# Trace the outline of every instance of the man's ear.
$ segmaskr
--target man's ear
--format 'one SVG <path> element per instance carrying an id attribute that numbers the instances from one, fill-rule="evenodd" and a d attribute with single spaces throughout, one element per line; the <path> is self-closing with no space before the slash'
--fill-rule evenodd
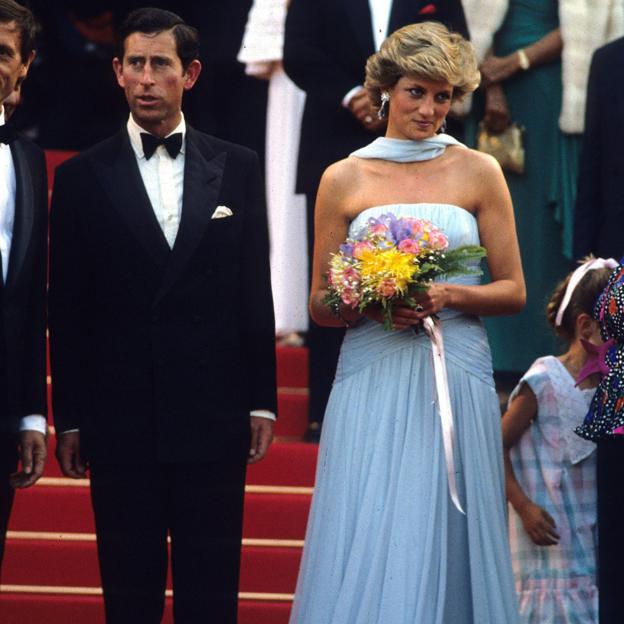
<path id="1" fill-rule="evenodd" d="M 193 87 L 197 80 L 201 72 L 202 67 L 200 62 L 198 59 L 194 59 L 188 66 L 184 74 L 185 78 L 184 87 L 185 90 L 189 90 Z"/>
<path id="2" fill-rule="evenodd" d="M 37 53 L 33 50 L 29 55 L 25 62 L 21 66 L 19 77 L 22 81 L 27 76 L 29 69 Z"/>
<path id="3" fill-rule="evenodd" d="M 112 62 L 113 70 L 117 79 L 117 81 L 120 87 L 125 87 L 125 82 L 123 76 L 123 65 L 122 61 L 118 57 L 114 57 Z"/>

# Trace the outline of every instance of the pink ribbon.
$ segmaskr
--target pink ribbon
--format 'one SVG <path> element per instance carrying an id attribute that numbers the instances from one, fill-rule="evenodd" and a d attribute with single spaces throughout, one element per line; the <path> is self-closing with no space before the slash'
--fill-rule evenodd
<path id="1" fill-rule="evenodd" d="M 460 504 L 457 487 L 454 457 L 455 437 L 454 423 L 453 419 L 445 360 L 443 339 L 440 327 L 431 317 L 426 317 L 423 321 L 423 328 L 426 334 L 431 339 L 436 391 L 439 408 L 447 475 L 450 497 L 456 508 L 465 516 L 465 512 Z"/>

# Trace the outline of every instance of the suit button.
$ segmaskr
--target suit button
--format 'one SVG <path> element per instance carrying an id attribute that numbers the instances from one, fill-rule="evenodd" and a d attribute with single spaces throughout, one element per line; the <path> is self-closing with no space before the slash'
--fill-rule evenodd
<path id="1" fill-rule="evenodd" d="M 153 323 L 156 323 L 160 321 L 160 316 L 157 314 L 153 314 L 151 319 Z"/>
<path id="2" fill-rule="evenodd" d="M 200 323 L 203 319 L 204 318 L 200 315 L 194 315 L 193 318 L 193 322 L 196 323 Z"/>
<path id="3" fill-rule="evenodd" d="M 214 272 L 213 268 L 209 267 L 208 267 L 204 269 L 204 274 L 207 276 L 209 276 L 213 274 Z"/>

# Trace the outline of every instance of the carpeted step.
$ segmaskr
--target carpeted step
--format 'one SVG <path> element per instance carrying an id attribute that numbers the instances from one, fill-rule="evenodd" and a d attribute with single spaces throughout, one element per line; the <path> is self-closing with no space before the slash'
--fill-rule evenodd
<path id="1" fill-rule="evenodd" d="M 268 485 L 302 486 L 313 487 L 318 453 L 318 445 L 299 442 L 290 443 L 277 441 L 273 443 L 266 458 L 258 463 L 248 466 L 247 479 L 247 484 Z"/>
<path id="2" fill-rule="evenodd" d="M 290 442 L 274 441 L 266 458 L 260 462 L 249 466 L 247 474 L 247 483 L 255 485 L 298 486 L 312 487 L 314 483 L 318 445 L 299 442 Z M 63 476 L 54 455 L 54 451 L 56 444 L 56 436 L 52 433 L 49 438 L 48 444 L 49 454 L 44 473 L 45 477 L 59 478 Z"/>
<path id="3" fill-rule="evenodd" d="M 89 488 L 82 486 L 57 486 L 37 485 L 30 489 L 18 492 L 11 517 L 9 529 L 16 531 L 38 531 L 68 533 L 94 533 L 94 525 L 90 502 Z M 260 493 L 256 491 L 247 492 L 245 496 L 244 537 L 249 538 L 274 539 L 303 539 L 311 497 L 306 488 L 300 494 L 296 488 L 291 491 L 287 489 L 269 488 L 266 492 Z"/>
<path id="4" fill-rule="evenodd" d="M 308 384 L 308 350 L 304 347 L 282 347 L 278 346 L 276 349 L 277 359 L 277 378 L 278 386 L 283 387 L 307 388 Z"/>
<path id="5" fill-rule="evenodd" d="M 62 539 L 24 539 L 9 533 L 6 545 L 2 574 L 0 580 L 3 585 L 72 586 L 98 587 L 101 583 L 99 571 L 95 535 L 77 535 L 73 540 L 71 535 L 64 535 Z M 250 546 L 244 545 L 242 549 L 240 591 L 245 592 L 279 593 L 290 594 L 294 593 L 296 580 L 301 554 L 301 547 L 265 546 Z"/>
<path id="6" fill-rule="evenodd" d="M 2 624 L 104 624 L 104 611 L 101 597 L 95 596 L 32 594 L 8 592 L 0 594 L 0 614 L 2 614 Z M 291 605 L 290 601 L 278 601 L 245 599 L 239 601 L 239 624 L 287 624 Z M 172 599 L 167 598 L 163 624 L 173 624 L 172 609 Z M 205 622 L 210 623 L 209 613 Z"/>
<path id="7" fill-rule="evenodd" d="M 276 436 L 280 437 L 301 439 L 307 428 L 308 424 L 307 416 L 308 406 L 308 393 L 282 392 L 278 393 L 278 418 L 274 430 Z"/>
<path id="8" fill-rule="evenodd" d="M 307 390 L 303 388 L 293 388 L 280 388 L 278 392 L 278 419 L 274 428 L 274 432 L 277 437 L 300 439 L 304 434 L 308 424 L 307 420 L 308 398 Z M 51 384 L 48 385 L 49 422 L 54 423 L 51 396 Z M 54 444 L 49 447 L 54 450 Z"/>

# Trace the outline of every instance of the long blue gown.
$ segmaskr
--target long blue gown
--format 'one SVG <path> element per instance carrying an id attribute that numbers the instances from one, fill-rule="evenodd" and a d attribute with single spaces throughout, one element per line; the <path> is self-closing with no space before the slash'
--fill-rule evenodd
<path id="1" fill-rule="evenodd" d="M 456 437 L 455 459 L 460 500 L 467 514 L 462 516 L 450 501 L 429 338 L 422 333 L 385 331 L 380 324 L 367 320 L 346 333 L 323 426 L 313 502 L 307 529 L 306 542 L 290 623 L 295 624 L 517 624 L 518 618 L 506 527 L 500 411 L 492 377 L 490 350 L 482 323 L 477 317 L 443 309 L 441 316 Z M 383 205 L 366 209 L 351 223 L 350 235 L 365 225 L 368 218 L 390 212 L 428 219 L 445 231 L 452 246 L 480 243 L 476 220 L 469 212 L 452 204 L 424 204 Z M 478 276 L 454 280 L 477 284 Z"/>

